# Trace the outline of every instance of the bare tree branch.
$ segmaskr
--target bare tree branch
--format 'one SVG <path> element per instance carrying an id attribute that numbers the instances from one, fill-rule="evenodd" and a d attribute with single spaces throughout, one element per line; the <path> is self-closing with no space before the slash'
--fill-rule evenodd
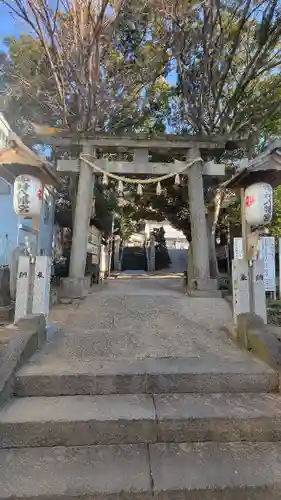
<path id="1" fill-rule="evenodd" d="M 43 100 L 55 111 L 52 123 L 77 131 L 94 130 L 101 127 L 107 127 L 112 117 L 120 115 L 131 106 L 135 106 L 146 87 L 154 84 L 155 80 L 165 73 L 169 59 L 167 52 L 169 45 L 169 34 L 162 30 L 162 37 L 155 46 L 148 41 L 154 25 L 159 27 L 159 34 L 163 23 L 163 15 L 155 10 L 155 5 L 147 0 L 54 0 L 0 0 L 11 9 L 13 13 L 27 23 L 41 45 L 49 73 L 49 78 L 44 77 L 42 81 L 26 82 L 26 88 L 33 88 L 36 95 L 35 85 L 46 82 L 46 96 L 42 92 L 42 86 L 38 91 Z M 126 61 L 125 54 L 118 53 L 118 27 L 120 22 L 129 22 L 127 12 L 131 12 L 131 23 L 135 23 L 135 33 L 141 33 L 138 50 L 140 55 L 150 45 L 150 57 L 141 57 L 142 61 Z M 21 77 L 14 70 L 13 79 Z M 140 28 L 136 25 L 140 22 Z"/>

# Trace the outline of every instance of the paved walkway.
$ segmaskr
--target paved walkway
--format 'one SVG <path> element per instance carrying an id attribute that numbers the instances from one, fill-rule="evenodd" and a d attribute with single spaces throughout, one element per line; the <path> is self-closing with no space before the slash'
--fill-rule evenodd
<path id="1" fill-rule="evenodd" d="M 41 365 L 57 363 L 64 365 L 72 362 L 98 360 L 128 360 L 149 358 L 190 357 L 194 358 L 209 355 L 215 360 L 226 359 L 237 361 L 248 359 L 248 355 L 236 348 L 222 330 L 223 325 L 231 321 L 231 312 L 228 304 L 221 298 L 191 298 L 182 294 L 180 279 L 176 277 L 167 278 L 153 277 L 146 278 L 127 277 L 109 280 L 102 290 L 89 295 L 77 308 L 73 306 L 58 308 L 52 315 L 52 319 L 60 322 L 63 328 L 38 356 Z"/>
<path id="2" fill-rule="evenodd" d="M 188 255 L 188 250 L 184 249 L 179 249 L 169 248 L 168 250 L 171 262 L 170 267 L 171 270 L 176 273 L 182 273 L 187 269 L 188 265 L 188 259 L 187 261 Z"/>
<path id="3" fill-rule="evenodd" d="M 261 362 L 235 347 L 219 328 L 230 319 L 230 308 L 222 299 L 191 298 L 179 293 L 180 281 L 177 277 L 170 278 L 150 277 L 146 279 L 126 276 L 110 281 L 103 290 L 92 294 L 77 307 L 60 307 L 51 314 L 62 322 L 63 330 L 16 373 L 14 387 L 15 397 L 0 411 L 0 500 L 86 499 L 139 500 L 165 499 L 276 500 L 281 499 L 281 447 L 280 402 L 279 395 L 273 394 L 278 388 L 278 375 Z"/>

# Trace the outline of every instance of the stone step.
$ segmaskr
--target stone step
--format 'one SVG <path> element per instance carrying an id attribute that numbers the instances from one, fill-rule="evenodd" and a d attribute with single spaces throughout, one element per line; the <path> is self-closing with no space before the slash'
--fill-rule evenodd
<path id="1" fill-rule="evenodd" d="M 160 443 L 150 446 L 150 465 L 153 484 L 153 499 L 164 500 L 281 500 L 281 444 L 263 443 L 200 443 L 166 444 Z"/>
<path id="2" fill-rule="evenodd" d="M 209 356 L 203 356 L 199 358 L 173 358 L 155 359 L 149 358 L 130 362 L 126 360 L 112 361 L 90 361 L 86 362 L 78 359 L 72 360 L 58 360 L 54 363 L 48 362 L 48 355 L 45 362 L 39 357 L 36 362 L 31 362 L 21 368 L 15 379 L 15 394 L 19 396 L 44 396 L 112 394 L 117 393 L 123 394 L 160 393 L 221 393 L 271 392 L 278 390 L 278 374 L 273 370 L 263 363 L 253 358 L 249 358 L 236 361 Z"/>
<path id="3" fill-rule="evenodd" d="M 156 418 L 154 405 L 152 397 L 147 395 L 118 395 L 114 394 L 106 396 L 74 396 L 15 398 L 6 404 L 0 411 L 0 448 L 7 447 L 66 446 L 79 446 L 97 444 L 110 444 L 148 442 L 155 442 L 157 438 Z"/>
<path id="4" fill-rule="evenodd" d="M 223 443 L 161 444 L 148 445 L 125 445 L 41 448 L 31 448 L 0 450 L 0 500 L 83 500 L 175 500 L 281 500 L 281 443 Z"/>
<path id="5" fill-rule="evenodd" d="M 154 401 L 157 419 L 157 436 L 159 442 L 194 442 L 215 441 L 219 442 L 260 441 L 281 441 L 281 398 L 279 394 L 221 394 L 176 394 L 154 395 Z"/>
<path id="6" fill-rule="evenodd" d="M 184 442 L 215 441 L 219 442 L 260 441 L 281 441 L 281 397 L 276 394 L 212 394 L 206 395 L 182 394 L 154 395 L 140 395 L 74 396 L 15 398 L 6 404 L 0 411 L 0 448 L 18 447 L 65 446 L 128 444 L 151 442 Z"/>

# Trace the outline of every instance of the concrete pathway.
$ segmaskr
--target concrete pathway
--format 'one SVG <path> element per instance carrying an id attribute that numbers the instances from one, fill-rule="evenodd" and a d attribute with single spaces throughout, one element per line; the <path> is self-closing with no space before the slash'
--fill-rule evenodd
<path id="1" fill-rule="evenodd" d="M 221 326 L 231 319 L 229 305 L 221 299 L 186 297 L 180 291 L 180 278 L 155 276 L 131 277 L 127 275 L 108 281 L 102 291 L 94 293 L 79 305 L 59 307 L 51 313 L 64 327 L 46 346 L 18 371 L 13 384 L 14 396 L 0 411 L 0 500 L 67 500 L 95 499 L 112 500 L 249 500 L 279 500 L 281 496 L 281 411 L 278 373 L 234 346 L 221 330 Z"/>
<path id="2" fill-rule="evenodd" d="M 187 271 L 188 261 L 188 250 L 186 249 L 176 249 L 172 248 L 172 249 L 169 248 L 168 250 L 171 262 L 170 269 L 172 272 L 179 273 L 183 273 L 186 269 Z"/>
<path id="3" fill-rule="evenodd" d="M 53 341 L 49 342 L 44 351 L 33 360 L 41 364 L 68 363 L 75 360 L 109 360 L 181 357 L 199 357 L 207 355 L 217 359 L 242 360 L 248 359 L 248 355 L 236 348 L 222 330 L 223 325 L 231 322 L 231 312 L 228 304 L 221 298 L 190 298 L 180 292 L 181 282 L 179 277 L 165 278 L 152 276 L 145 278 L 127 277 L 122 280 L 122 276 L 116 279 L 109 280 L 102 290 L 95 292 L 86 298 L 77 308 L 73 307 L 59 309 L 53 313 L 52 318 L 57 320 L 63 328 Z"/>

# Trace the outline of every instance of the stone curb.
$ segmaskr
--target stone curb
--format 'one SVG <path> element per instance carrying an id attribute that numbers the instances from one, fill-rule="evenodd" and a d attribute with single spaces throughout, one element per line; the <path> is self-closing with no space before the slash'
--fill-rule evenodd
<path id="1" fill-rule="evenodd" d="M 231 325 L 227 325 L 225 328 L 227 332 L 235 342 L 236 344 L 252 353 L 261 360 L 279 372 L 281 371 L 281 343 L 276 336 L 271 332 L 269 326 L 265 325 L 263 319 L 257 315 L 249 313 L 244 313 L 237 316 L 237 326 Z"/>
<path id="2" fill-rule="evenodd" d="M 5 329 L 5 334 L 0 337 L 0 404 L 7 400 L 13 394 L 13 388 L 14 376 L 19 367 L 24 363 L 42 346 L 46 339 L 46 324 L 44 315 L 40 314 L 36 315 L 29 315 L 19 320 L 16 325 L 11 325 Z"/>

